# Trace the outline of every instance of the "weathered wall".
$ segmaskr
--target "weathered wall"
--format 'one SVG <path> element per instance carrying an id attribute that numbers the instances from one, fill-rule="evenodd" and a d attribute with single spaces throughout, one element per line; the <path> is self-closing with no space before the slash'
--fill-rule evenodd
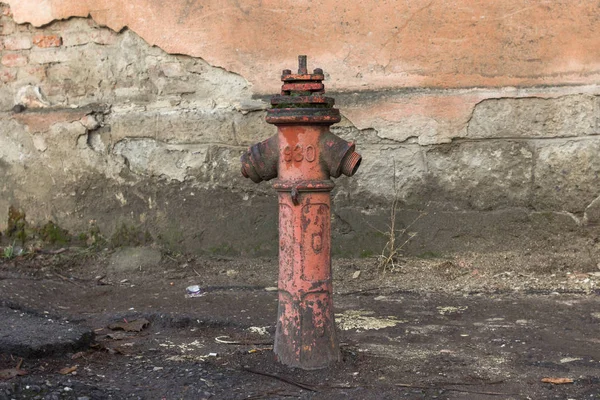
<path id="1" fill-rule="evenodd" d="M 323 67 L 329 76 L 325 87 L 335 99 L 345 119 L 332 129 L 343 137 L 356 141 L 364 160 L 357 176 L 339 180 L 335 195 L 334 226 L 336 255 L 377 252 L 385 239 L 376 229 L 385 229 L 393 197 L 402 200 L 399 222 L 419 234 L 407 247 L 416 253 L 519 248 L 564 248 L 564 244 L 594 236 L 600 213 L 598 178 L 600 167 L 598 56 L 598 3 L 585 1 L 423 2 L 412 1 L 351 5 L 335 0 L 313 2 L 222 2 L 133 0 L 129 1 L 15 0 L 2 8 L 0 35 L 0 230 L 6 229 L 6 211 L 11 204 L 24 209 L 32 223 L 53 221 L 74 232 L 85 232 L 93 219 L 107 237 L 124 224 L 148 230 L 156 240 L 175 250 L 271 254 L 276 252 L 276 203 L 268 184 L 254 185 L 239 174 L 239 156 L 249 145 L 272 135 L 274 128 L 264 122 L 267 94 L 278 92 L 280 69 L 294 67 L 297 54 L 309 54 L 309 68 Z"/>
<path id="2" fill-rule="evenodd" d="M 309 54 L 332 76 L 328 86 L 335 91 L 380 89 L 394 87 L 464 87 L 580 83 L 590 82 L 600 76 L 598 56 L 591 50 L 600 47 L 598 2 L 588 0 L 512 0 L 500 1 L 474 0 L 428 1 L 408 0 L 345 2 L 340 0 L 302 1 L 270 0 L 173 0 L 168 2 L 155 0 L 9 0 L 17 22 L 29 22 L 39 26 L 61 18 L 90 15 L 99 23 L 118 31 L 127 26 L 148 42 L 169 52 L 201 57 L 211 64 L 239 73 L 253 83 L 257 93 L 270 93 L 278 89 L 278 83 L 271 78 L 280 72 L 283 60 L 291 60 L 299 54 Z"/>

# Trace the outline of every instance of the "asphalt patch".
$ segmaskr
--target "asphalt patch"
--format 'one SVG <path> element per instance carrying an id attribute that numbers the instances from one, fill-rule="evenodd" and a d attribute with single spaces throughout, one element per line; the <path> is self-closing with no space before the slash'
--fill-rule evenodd
<path id="1" fill-rule="evenodd" d="M 48 317 L 10 308 L 0 307 L 0 354 L 3 353 L 26 358 L 34 358 L 70 352 L 77 352 L 88 348 L 95 334 L 89 329 L 65 320 Z"/>

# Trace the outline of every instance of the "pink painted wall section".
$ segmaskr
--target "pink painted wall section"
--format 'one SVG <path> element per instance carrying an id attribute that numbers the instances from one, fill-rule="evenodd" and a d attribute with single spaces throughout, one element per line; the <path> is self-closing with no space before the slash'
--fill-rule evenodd
<path id="1" fill-rule="evenodd" d="M 211 64 L 240 74 L 252 83 L 256 93 L 273 93 L 280 86 L 273 78 L 284 68 L 293 68 L 297 54 L 309 54 L 309 68 L 321 67 L 332 74 L 327 90 L 346 91 L 410 87 L 439 87 L 444 88 L 587 84 L 597 83 L 600 78 L 600 7 L 596 0 L 517 0 L 375 1 L 351 2 L 339 0 L 306 1 L 260 0 L 167 0 L 4 0 L 10 3 L 16 22 L 29 22 L 36 26 L 73 16 L 91 16 L 99 23 L 116 30 L 128 27 L 149 42 L 169 52 L 201 57 Z"/>
<path id="2" fill-rule="evenodd" d="M 555 88 L 533 88 L 523 89 L 513 88 L 442 91 L 418 91 L 414 93 L 384 93 L 370 101 L 352 102 L 343 97 L 338 102 L 344 116 L 358 129 L 376 129 L 378 137 L 402 142 L 412 137 L 421 145 L 448 143 L 457 138 L 468 138 L 467 126 L 473 115 L 476 105 L 486 100 L 508 98 L 517 99 L 522 98 L 555 99 L 565 96 L 583 95 L 588 96 L 598 96 L 599 90 L 597 85 Z M 572 113 L 580 112 L 579 108 L 575 108 Z M 527 119 L 531 117 L 523 115 L 522 118 Z"/>

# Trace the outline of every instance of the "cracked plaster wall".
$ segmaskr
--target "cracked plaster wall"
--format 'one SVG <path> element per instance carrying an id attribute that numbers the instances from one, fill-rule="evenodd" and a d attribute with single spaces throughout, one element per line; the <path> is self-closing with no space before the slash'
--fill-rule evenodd
<path id="1" fill-rule="evenodd" d="M 307 54 L 319 62 L 319 67 L 332 74 L 327 85 L 335 91 L 366 90 L 408 87 L 430 87 L 445 88 L 521 86 L 586 83 L 598 80 L 600 63 L 595 49 L 600 46 L 599 12 L 596 2 L 587 0 L 510 0 L 490 2 L 486 0 L 420 1 L 393 0 L 382 2 L 346 2 L 338 0 L 302 1 L 274 0 L 172 0 L 167 2 L 154 0 L 5 0 L 11 5 L 16 22 L 41 26 L 57 19 L 91 16 L 95 21 L 116 31 L 127 27 L 150 43 L 170 52 L 204 58 L 208 63 L 242 75 L 252 82 L 257 93 L 268 94 L 278 91 L 278 83 L 271 78 L 280 74 L 283 60 L 292 60 L 299 54 Z"/>
<path id="2" fill-rule="evenodd" d="M 41 1 L 46 7 L 26 15 L 28 1 L 2 7 L 0 78 L 0 211 L 14 204 L 24 209 L 34 224 L 52 220 L 73 231 L 84 231 L 93 219 L 107 235 L 123 223 L 147 228 L 160 242 L 179 250 L 272 254 L 276 251 L 276 211 L 274 195 L 267 184 L 255 185 L 239 174 L 239 156 L 249 145 L 270 136 L 275 128 L 265 123 L 266 92 L 276 92 L 278 70 L 292 66 L 296 56 L 283 51 L 277 60 L 266 56 L 264 68 L 258 68 L 263 53 L 257 52 L 244 68 L 235 62 L 227 63 L 228 41 L 195 47 L 187 41 L 167 44 L 143 30 L 135 34 L 126 13 L 117 18 L 115 5 L 104 14 L 91 10 L 92 17 L 53 21 L 72 15 L 88 16 L 87 2 L 74 14 L 63 2 Z M 497 82 L 509 86 L 515 79 L 485 81 L 459 72 L 446 88 L 439 88 L 435 80 L 414 79 L 407 82 L 417 88 L 403 89 L 398 76 L 383 83 L 377 75 L 360 70 L 361 84 L 349 77 L 347 60 L 315 50 L 314 67 L 324 65 L 332 77 L 326 83 L 345 119 L 331 130 L 357 143 L 364 160 L 358 174 L 351 179 L 340 178 L 334 196 L 334 254 L 347 254 L 379 250 L 382 239 L 373 234 L 373 227 L 385 228 L 389 205 L 396 195 L 402 202 L 400 227 L 410 225 L 420 235 L 409 245 L 414 252 L 479 250 L 531 245 L 536 239 L 561 241 L 563 232 L 583 235 L 581 229 L 595 229 L 600 219 L 598 179 L 600 147 L 598 120 L 600 87 L 593 83 L 594 74 L 545 72 L 541 79 L 555 85 L 544 87 L 527 85 L 542 82 L 531 77 L 518 80 L 520 87 L 493 87 Z M 211 58 L 228 70 L 208 64 L 203 58 L 168 53 L 164 50 Z M 395 76 L 395 65 L 381 76 Z M 0 231 L 6 227 L 6 218 L 0 218 Z M 95 21 L 123 30 L 118 33 Z M 553 240 L 539 231 L 553 232 Z M 428 213 L 413 224 L 422 210 Z M 431 72 L 439 78 L 448 72 Z"/>

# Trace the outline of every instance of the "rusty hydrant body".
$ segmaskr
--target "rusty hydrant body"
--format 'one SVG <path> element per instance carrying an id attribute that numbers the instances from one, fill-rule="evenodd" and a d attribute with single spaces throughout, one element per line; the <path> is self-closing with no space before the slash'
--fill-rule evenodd
<path id="1" fill-rule="evenodd" d="M 329 131 L 329 126 L 341 120 L 339 110 L 333 108 L 334 100 L 323 96 L 323 70 L 317 69 L 309 75 L 306 68 L 306 56 L 300 56 L 298 74 L 292 74 L 290 70 L 284 70 L 282 93 L 271 98 L 272 108 L 268 110 L 267 122 L 277 126 L 278 131 L 276 135 L 251 147 L 242 157 L 242 174 L 256 182 L 278 178 L 272 186 L 278 191 L 279 203 L 279 306 L 274 351 L 280 361 L 285 365 L 307 369 L 322 368 L 339 359 L 340 355 L 335 326 L 332 295 L 330 193 L 334 186 L 329 177 L 338 177 L 342 174 L 352 176 L 360 166 L 361 156 L 354 151 L 354 144 L 340 138 Z"/>

